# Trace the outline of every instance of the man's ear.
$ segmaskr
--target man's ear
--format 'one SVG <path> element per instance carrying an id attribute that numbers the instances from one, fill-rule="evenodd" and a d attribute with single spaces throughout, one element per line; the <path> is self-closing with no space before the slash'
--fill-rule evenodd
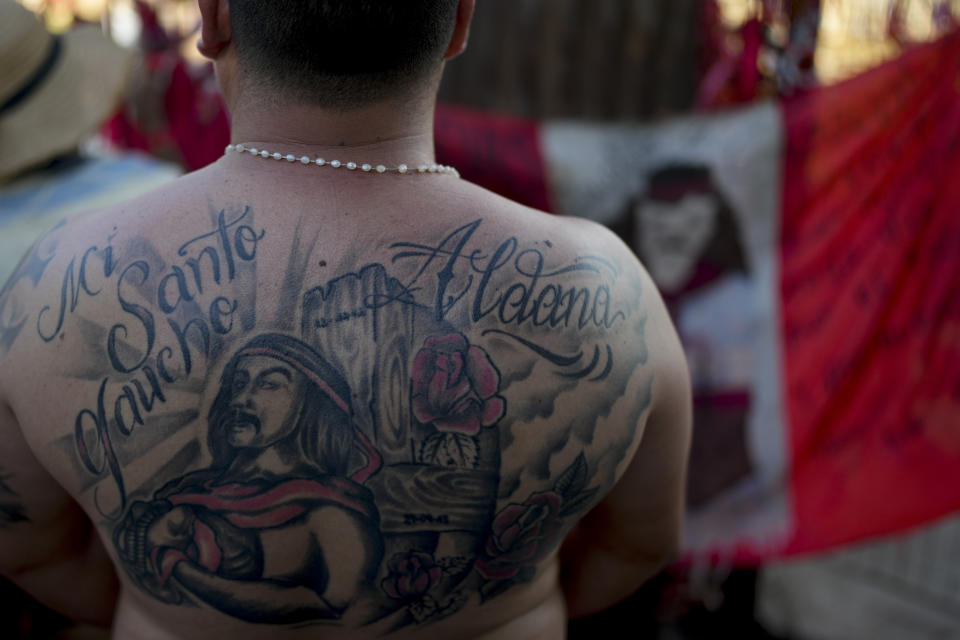
<path id="1" fill-rule="evenodd" d="M 459 0 L 457 11 L 456 22 L 454 31 L 447 49 L 444 55 L 444 60 L 449 60 L 461 54 L 465 49 L 468 41 L 469 31 L 475 5 L 475 0 Z"/>
<path id="2" fill-rule="evenodd" d="M 226 46 L 231 42 L 232 34 L 230 19 L 229 0 L 198 0 L 201 17 L 201 37 L 197 44 L 198 51 L 204 56 L 211 60 L 215 60 Z"/>

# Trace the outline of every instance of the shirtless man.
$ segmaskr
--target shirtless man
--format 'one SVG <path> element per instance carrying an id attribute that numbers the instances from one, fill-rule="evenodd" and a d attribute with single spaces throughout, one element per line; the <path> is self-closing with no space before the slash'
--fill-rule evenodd
<path id="1" fill-rule="evenodd" d="M 566 617 L 595 613 L 628 596 L 678 545 L 690 424 L 689 385 L 681 348 L 652 280 L 620 241 L 600 226 L 530 210 L 470 185 L 432 160 L 432 111 L 444 61 L 464 50 L 473 6 L 472 0 L 420 0 L 410 3 L 201 0 L 203 53 L 213 60 L 233 118 L 233 143 L 219 162 L 126 205 L 81 216 L 41 237 L 0 296 L 0 570 L 41 600 L 73 617 L 112 624 L 117 638 L 438 637 L 562 638 Z"/>

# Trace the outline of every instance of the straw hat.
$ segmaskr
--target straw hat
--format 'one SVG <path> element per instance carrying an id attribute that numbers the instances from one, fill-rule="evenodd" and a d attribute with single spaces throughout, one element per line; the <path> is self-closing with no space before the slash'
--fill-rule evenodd
<path id="1" fill-rule="evenodd" d="M 43 164 L 73 149 L 111 115 L 119 101 L 131 67 L 131 54 L 113 43 L 95 27 L 80 27 L 60 36 L 50 35 L 34 14 L 12 0 L 0 0 L 0 184 L 23 171 Z"/>

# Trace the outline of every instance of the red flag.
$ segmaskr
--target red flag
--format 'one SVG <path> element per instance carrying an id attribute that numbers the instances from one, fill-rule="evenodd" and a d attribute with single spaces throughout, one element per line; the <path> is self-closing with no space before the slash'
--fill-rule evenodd
<path id="1" fill-rule="evenodd" d="M 449 112 L 438 120 L 438 144 L 450 162 L 458 145 L 461 164 L 484 163 L 474 178 L 487 186 L 524 184 L 509 195 L 540 207 L 538 179 L 549 185 L 556 212 L 586 216 L 615 227 L 633 246 L 666 294 L 694 375 L 695 422 L 686 547 L 687 553 L 745 563 L 825 549 L 914 527 L 960 509 L 960 210 L 960 33 L 931 44 L 917 47 L 880 68 L 836 86 L 817 89 L 778 103 L 652 125 L 568 123 L 523 123 Z M 682 202 L 684 194 L 711 197 L 714 211 L 698 237 L 691 217 L 690 242 L 674 243 L 690 255 L 665 259 L 643 227 L 645 201 Z M 677 216 L 694 216 L 678 204 Z M 503 158 L 525 158 L 520 166 Z M 535 168 L 540 155 L 547 167 Z"/>
<path id="2" fill-rule="evenodd" d="M 464 178 L 511 199 L 542 210 L 551 210 L 548 193 L 539 127 L 532 121 L 445 105 L 438 108 L 436 114 L 436 149 L 438 162 L 454 166 Z"/>
<path id="3" fill-rule="evenodd" d="M 781 242 L 782 306 L 786 390 L 789 412 L 791 464 L 790 484 L 795 512 L 795 530 L 785 552 L 802 552 L 907 528 L 960 508 L 960 216 L 960 73 L 960 35 L 910 51 L 898 60 L 835 87 L 818 90 L 782 104 L 787 136 Z"/>

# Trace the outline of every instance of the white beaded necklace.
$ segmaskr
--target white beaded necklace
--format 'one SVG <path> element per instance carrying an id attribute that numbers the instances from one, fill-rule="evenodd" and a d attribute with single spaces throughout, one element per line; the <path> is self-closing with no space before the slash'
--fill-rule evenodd
<path id="1" fill-rule="evenodd" d="M 230 144 L 225 149 L 225 153 L 234 151 L 240 153 L 248 153 L 257 157 L 293 163 L 298 162 L 304 165 L 313 165 L 337 169 L 342 168 L 352 171 L 360 171 L 366 173 L 392 173 L 412 175 L 423 174 L 439 174 L 448 175 L 459 178 L 460 174 L 454 167 L 440 164 L 420 165 L 416 167 L 409 167 L 405 164 L 401 164 L 395 167 L 387 167 L 381 164 L 373 165 L 366 163 L 344 162 L 334 159 L 328 160 L 320 157 L 312 158 L 306 155 L 298 156 L 273 152 L 243 144 Z"/>

